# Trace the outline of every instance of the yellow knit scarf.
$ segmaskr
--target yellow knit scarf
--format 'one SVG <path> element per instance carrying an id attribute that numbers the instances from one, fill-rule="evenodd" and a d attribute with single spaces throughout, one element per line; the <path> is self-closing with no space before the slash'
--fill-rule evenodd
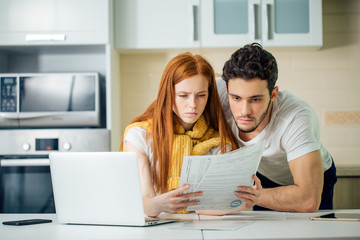
<path id="1" fill-rule="evenodd" d="M 220 145 L 220 140 L 219 133 L 212 128 L 208 126 L 207 122 L 202 115 L 195 124 L 192 130 L 185 131 L 183 127 L 179 124 L 175 125 L 173 140 L 173 146 L 171 167 L 168 182 L 168 187 L 169 191 L 175 189 L 179 187 L 179 182 L 183 160 L 184 156 L 197 155 L 203 155 L 209 151 L 212 148 Z"/>
<path id="2" fill-rule="evenodd" d="M 194 125 L 192 130 L 185 131 L 185 130 L 180 124 L 176 124 L 174 128 L 173 145 L 172 155 L 171 162 L 171 167 L 168 182 L 168 190 L 170 191 L 175 189 L 179 187 L 179 180 L 181 172 L 182 164 L 184 156 L 195 155 L 202 155 L 208 152 L 212 148 L 220 145 L 220 140 L 219 133 L 209 126 L 203 114 Z M 148 120 L 140 122 L 136 122 L 129 125 L 125 130 L 125 135 L 130 128 L 135 127 L 141 127 L 145 129 L 151 133 L 152 119 L 148 119 Z M 126 151 L 125 146 L 123 151 Z"/>

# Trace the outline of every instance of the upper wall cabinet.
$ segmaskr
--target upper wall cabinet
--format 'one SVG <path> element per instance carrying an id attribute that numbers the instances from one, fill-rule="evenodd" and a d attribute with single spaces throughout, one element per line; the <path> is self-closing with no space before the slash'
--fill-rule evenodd
<path id="1" fill-rule="evenodd" d="M 109 1 L 101 0 L 7 0 L 0 0 L 0 45 L 24 45 L 79 44 L 103 44 L 109 42 Z"/>
<path id="2" fill-rule="evenodd" d="M 115 29 L 116 47 L 122 49 L 154 49 L 177 48 L 189 48 L 200 47 L 198 26 L 199 0 L 115 0 Z"/>
<path id="3" fill-rule="evenodd" d="M 258 42 L 265 46 L 322 46 L 322 5 L 321 0 L 201 0 L 201 41 L 202 47 L 238 47 L 251 42 Z"/>

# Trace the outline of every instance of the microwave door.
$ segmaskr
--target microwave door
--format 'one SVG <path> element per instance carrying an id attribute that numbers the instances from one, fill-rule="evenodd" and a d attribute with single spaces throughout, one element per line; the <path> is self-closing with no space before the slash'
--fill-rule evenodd
<path id="1" fill-rule="evenodd" d="M 98 79 L 97 75 L 91 74 L 86 75 L 66 74 L 55 74 L 50 76 L 24 76 L 20 77 L 20 87 L 19 112 L 20 126 L 56 127 L 75 126 L 100 126 L 98 106 Z"/>
<path id="2" fill-rule="evenodd" d="M 58 76 L 55 75 L 51 76 L 38 76 L 34 76 L 24 77 L 20 77 L 20 90 L 19 111 L 22 113 L 27 113 L 44 112 L 48 113 L 57 112 L 64 112 L 68 111 L 69 106 L 71 99 L 71 91 L 74 79 L 72 75 Z"/>

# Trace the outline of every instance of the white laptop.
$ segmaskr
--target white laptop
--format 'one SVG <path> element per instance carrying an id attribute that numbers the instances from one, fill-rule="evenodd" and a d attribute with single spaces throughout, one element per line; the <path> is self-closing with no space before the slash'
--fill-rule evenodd
<path id="1" fill-rule="evenodd" d="M 163 223 L 174 222 L 174 220 L 170 220 L 146 219 L 143 208 L 139 173 L 136 153 L 128 152 L 60 152 L 49 153 L 51 175 L 54 195 L 57 218 L 59 223 L 80 224 L 113 225 L 140 226 L 146 226 L 155 225 Z"/>

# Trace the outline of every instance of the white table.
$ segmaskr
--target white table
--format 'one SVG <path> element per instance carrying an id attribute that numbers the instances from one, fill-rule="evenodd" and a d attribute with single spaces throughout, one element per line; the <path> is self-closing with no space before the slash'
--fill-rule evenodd
<path id="1" fill-rule="evenodd" d="M 233 231 L 215 231 L 203 230 L 203 238 L 207 240 L 214 239 L 360 239 L 360 222 L 330 221 L 315 221 L 308 219 L 311 217 L 321 215 L 329 212 L 360 213 L 360 210 L 336 210 L 334 211 L 322 211 L 315 213 L 305 213 L 271 212 L 244 212 L 234 215 L 228 215 L 221 218 L 222 221 L 231 221 L 235 220 L 239 221 L 243 221 L 247 220 L 252 222 L 250 224 Z M 214 220 L 221 217 L 200 216 L 201 220 L 211 219 Z"/>
<path id="2" fill-rule="evenodd" d="M 54 220 L 50 223 L 22 226 L 11 226 L 0 224 L 0 240 L 81 240 L 85 239 L 89 240 L 93 239 L 99 240 L 104 239 L 108 240 L 115 239 L 197 239 L 202 239 L 202 235 L 201 231 L 187 230 L 174 230 L 170 229 L 171 224 L 178 224 L 176 223 L 172 223 L 155 226 L 145 227 L 104 226 L 94 225 L 80 225 L 60 224 L 57 222 L 55 214 L 0 214 L 0 222 L 14 220 L 38 218 Z M 162 218 L 169 218 L 176 219 L 180 221 L 188 221 L 197 220 L 200 218 L 195 214 L 163 214 Z"/>
<path id="3" fill-rule="evenodd" d="M 171 218 L 178 219 L 180 222 L 148 227 L 99 226 L 85 225 L 70 225 L 57 223 L 55 214 L 0 214 L 0 222 L 6 221 L 35 218 L 43 218 L 52 219 L 53 223 L 23 226 L 8 226 L 0 224 L 0 239 L 3 240 L 45 240 L 100 239 L 171 239 L 281 239 L 360 239 L 360 222 L 320 221 L 315 221 L 309 220 L 309 217 L 330 212 L 328 211 L 313 213 L 258 212 L 246 211 L 238 214 L 223 216 L 199 216 L 195 214 L 164 214 L 160 216 L 163 218 Z M 216 226 L 237 225 L 241 226 L 234 230 L 207 230 L 189 229 L 189 227 L 184 227 L 186 222 L 191 222 L 190 226 L 194 223 L 210 223 Z M 336 210 L 336 212 L 353 212 L 360 213 L 360 210 Z"/>

